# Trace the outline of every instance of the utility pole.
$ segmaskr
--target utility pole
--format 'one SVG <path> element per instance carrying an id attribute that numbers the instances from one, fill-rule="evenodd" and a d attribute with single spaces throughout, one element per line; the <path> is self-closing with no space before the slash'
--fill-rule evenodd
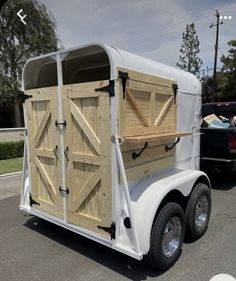
<path id="1" fill-rule="evenodd" d="M 215 97 L 216 87 L 216 78 L 217 60 L 218 50 L 219 32 L 219 25 L 224 23 L 223 22 L 219 20 L 231 20 L 232 18 L 232 16 L 220 16 L 220 15 L 217 9 L 215 15 L 217 19 L 217 23 L 215 24 L 211 23 L 210 28 L 217 26 L 216 27 L 216 35 L 215 52 L 214 64 L 213 73 L 213 89 L 211 97 L 211 101 L 214 101 Z"/>
<path id="2" fill-rule="evenodd" d="M 216 84 L 216 77 L 217 61 L 218 49 L 219 33 L 219 25 L 224 23 L 223 22 L 222 20 L 220 23 L 220 15 L 217 9 L 215 15 L 217 19 L 217 23 L 215 24 L 212 23 L 210 26 L 210 28 L 216 26 L 216 35 L 215 52 L 214 64 L 213 77 L 213 91 L 211 99 L 213 102 L 215 98 Z"/>

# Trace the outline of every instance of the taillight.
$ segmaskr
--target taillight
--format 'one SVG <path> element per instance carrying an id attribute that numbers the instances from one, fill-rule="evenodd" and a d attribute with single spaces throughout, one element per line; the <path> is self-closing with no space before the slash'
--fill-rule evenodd
<path id="1" fill-rule="evenodd" d="M 231 136 L 229 142 L 229 149 L 232 151 L 236 152 L 236 136 Z"/>

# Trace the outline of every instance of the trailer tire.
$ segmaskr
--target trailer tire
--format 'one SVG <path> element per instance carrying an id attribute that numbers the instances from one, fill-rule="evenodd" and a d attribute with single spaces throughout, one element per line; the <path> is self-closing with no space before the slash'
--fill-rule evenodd
<path id="1" fill-rule="evenodd" d="M 180 255 L 185 231 L 185 217 L 183 209 L 177 204 L 173 202 L 171 202 L 166 205 L 163 208 L 159 213 L 154 222 L 150 238 L 150 248 L 148 253 L 145 257 L 147 263 L 151 266 L 157 269 L 162 270 L 166 270 L 172 266 L 176 262 Z"/>
<path id="2" fill-rule="evenodd" d="M 198 183 L 194 190 L 193 191 L 188 202 L 185 214 L 186 220 L 186 236 L 188 239 L 195 240 L 199 238 L 205 233 L 207 229 L 211 211 L 211 193 L 209 188 L 206 184 L 202 183 Z"/>

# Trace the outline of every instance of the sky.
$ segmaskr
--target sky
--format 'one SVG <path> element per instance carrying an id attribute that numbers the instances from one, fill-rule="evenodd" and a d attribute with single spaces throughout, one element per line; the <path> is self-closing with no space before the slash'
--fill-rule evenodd
<path id="1" fill-rule="evenodd" d="M 175 67 L 179 57 L 179 51 L 182 41 L 182 35 L 187 24 L 194 22 L 200 42 L 200 57 L 203 61 L 202 70 L 207 68 L 212 68 L 214 63 L 214 49 L 216 34 L 216 28 L 209 28 L 210 24 L 216 22 L 215 11 L 217 8 L 222 16 L 232 16 L 232 20 L 223 20 L 224 24 L 220 25 L 219 46 L 219 58 L 222 54 L 226 54 L 229 48 L 227 42 L 236 38 L 236 0 L 157 0 L 52 0 L 40 0 L 52 13 L 56 20 L 57 26 L 57 32 L 65 48 L 77 46 L 85 43 L 98 42 L 102 42 L 155 60 Z M 218 66 L 220 66 L 220 60 L 218 60 Z"/>

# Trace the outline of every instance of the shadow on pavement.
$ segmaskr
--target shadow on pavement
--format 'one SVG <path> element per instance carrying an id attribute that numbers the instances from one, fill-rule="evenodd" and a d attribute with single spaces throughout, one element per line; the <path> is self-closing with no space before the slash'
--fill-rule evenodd
<path id="1" fill-rule="evenodd" d="M 211 181 L 212 187 L 213 189 L 222 190 L 229 190 L 235 187 L 236 189 L 236 173 L 234 172 L 224 172 L 226 173 L 221 173 L 216 175 L 208 174 L 209 177 Z"/>
<path id="2" fill-rule="evenodd" d="M 53 240 L 91 259 L 128 278 L 135 281 L 145 280 L 149 277 L 157 277 L 164 273 L 151 268 L 143 261 L 138 261 L 134 259 L 91 240 L 58 226 L 39 218 L 33 216 L 23 225 L 43 235 L 48 237 Z"/>

